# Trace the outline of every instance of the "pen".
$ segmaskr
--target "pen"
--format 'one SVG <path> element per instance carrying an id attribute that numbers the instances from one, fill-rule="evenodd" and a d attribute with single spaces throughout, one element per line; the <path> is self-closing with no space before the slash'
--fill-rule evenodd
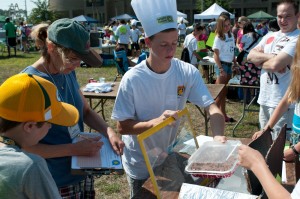
<path id="1" fill-rule="evenodd" d="M 78 134 L 78 137 L 85 139 L 86 140 L 93 141 L 95 141 L 90 138 L 84 136 L 80 134 Z"/>

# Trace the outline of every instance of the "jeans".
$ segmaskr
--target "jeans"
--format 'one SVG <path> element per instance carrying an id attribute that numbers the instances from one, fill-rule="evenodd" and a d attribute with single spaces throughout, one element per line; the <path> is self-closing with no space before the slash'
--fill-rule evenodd
<path id="1" fill-rule="evenodd" d="M 147 179 L 137 180 L 139 179 L 134 179 L 127 175 L 127 180 L 129 184 L 130 190 L 130 198 L 134 198 L 132 197 L 135 196 L 139 191 L 144 183 Z"/>
<path id="2" fill-rule="evenodd" d="M 227 75 L 231 75 L 232 73 L 232 67 L 231 69 L 232 65 L 233 64 L 230 65 L 221 63 L 222 65 L 222 67 L 224 71 Z M 217 65 L 215 63 L 214 67 L 216 74 L 217 77 L 221 76 L 220 75 L 220 71 Z"/>

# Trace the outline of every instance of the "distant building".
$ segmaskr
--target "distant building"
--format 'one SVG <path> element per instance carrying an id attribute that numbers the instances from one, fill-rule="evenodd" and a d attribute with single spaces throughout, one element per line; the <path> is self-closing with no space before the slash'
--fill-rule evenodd
<path id="1" fill-rule="evenodd" d="M 260 10 L 265 12 L 271 15 L 276 16 L 276 12 L 277 4 L 281 1 L 279 0 L 233 0 L 231 3 L 231 8 L 234 9 L 234 12 L 236 16 L 247 16 L 253 13 L 260 11 Z"/>
<path id="2" fill-rule="evenodd" d="M 101 24 L 108 22 L 112 17 L 123 14 L 135 15 L 130 3 L 131 3 L 131 0 L 62 0 L 49 0 L 50 9 L 58 11 L 62 17 L 72 18 L 79 15 L 86 15 L 90 17 L 96 18 Z M 280 0 L 233 0 L 231 4 L 231 8 L 233 9 L 233 13 L 237 16 L 246 16 L 261 10 L 270 14 L 276 17 L 276 6 Z M 197 9 L 197 0 L 177 0 L 177 10 L 186 14 L 187 14 L 187 19 L 191 24 L 194 20 L 194 14 L 198 14 L 202 11 Z"/>
<path id="3" fill-rule="evenodd" d="M 112 17 L 126 13 L 134 16 L 134 12 L 130 4 L 131 0 L 62 0 L 49 0 L 49 6 L 51 10 L 55 10 L 59 13 L 61 17 L 73 18 L 79 15 L 86 15 L 94 18 L 98 20 L 102 24 L 108 22 Z"/>
<path id="4" fill-rule="evenodd" d="M 130 15 L 135 15 L 133 10 L 131 6 L 131 0 L 62 0 L 49 0 L 49 6 L 51 10 L 55 10 L 63 17 L 72 18 L 79 15 L 86 15 L 90 17 L 96 18 L 102 24 L 108 22 L 112 17 L 126 13 Z M 177 0 L 177 4 L 178 10 L 186 14 L 189 22 L 193 21 L 193 15 L 201 12 L 195 8 L 196 0 Z"/>

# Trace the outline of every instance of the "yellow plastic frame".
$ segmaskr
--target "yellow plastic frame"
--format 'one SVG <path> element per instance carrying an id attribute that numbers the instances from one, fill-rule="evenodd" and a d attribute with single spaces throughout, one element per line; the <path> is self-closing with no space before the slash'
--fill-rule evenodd
<path id="1" fill-rule="evenodd" d="M 147 154 L 146 149 L 143 142 L 144 140 L 157 132 L 161 129 L 172 123 L 172 122 L 176 120 L 172 117 L 170 117 L 168 118 L 159 124 L 145 131 L 137 136 L 137 139 L 140 145 L 141 150 L 149 173 L 150 175 L 151 181 L 152 183 L 158 199 L 161 199 L 161 196 L 159 190 L 158 185 L 155 178 L 154 172 L 151 166 L 149 158 Z M 200 148 L 199 147 L 196 137 L 195 131 L 193 130 L 189 112 L 188 112 L 187 108 L 184 108 L 184 109 L 178 112 L 178 118 L 180 118 L 186 115 L 187 116 L 187 120 L 193 134 L 193 136 L 195 143 L 196 148 Z"/>

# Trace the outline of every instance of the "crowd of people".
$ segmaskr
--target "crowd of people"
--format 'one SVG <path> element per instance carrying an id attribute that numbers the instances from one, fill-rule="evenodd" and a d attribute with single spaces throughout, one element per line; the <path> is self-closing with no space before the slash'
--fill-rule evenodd
<path id="1" fill-rule="evenodd" d="M 93 156 L 102 148 L 101 136 L 107 137 L 115 153 L 122 156 L 122 161 L 130 189 L 130 197 L 134 197 L 140 190 L 149 175 L 142 152 L 137 140 L 138 135 L 171 117 L 175 118 L 175 125 L 168 126 L 160 136 L 152 136 L 146 142 L 166 154 L 170 153 L 170 147 L 174 144 L 178 128 L 178 112 L 184 108 L 187 101 L 205 109 L 209 116 L 214 141 L 225 143 L 228 139 L 224 136 L 225 122 L 235 121 L 226 114 L 226 90 L 214 101 L 198 69 L 198 62 L 212 49 L 215 62 L 216 84 L 227 84 L 232 74 L 239 66 L 236 62 L 235 48 L 239 52 L 246 50 L 245 60 L 262 67 L 258 102 L 260 106 L 259 119 L 261 130 L 254 133 L 253 139 L 258 138 L 267 127 L 272 128 L 272 137 L 275 141 L 281 128 L 285 122 L 291 130 L 287 135 L 287 139 L 291 139 L 292 147 L 284 152 L 284 160 L 289 161 L 299 158 L 300 148 L 300 119 L 298 75 L 300 70 L 300 31 L 297 27 L 299 15 L 298 7 L 293 0 L 283 0 L 277 6 L 277 22 L 271 21 L 268 34 L 265 23 L 255 29 L 250 20 L 241 15 L 232 29 L 229 13 L 222 13 L 208 28 L 196 23 L 193 32 L 185 36 L 183 22 L 177 23 L 177 13 L 176 0 L 132 0 L 131 4 L 136 15 L 143 25 L 143 35 L 133 21 L 130 28 L 122 19 L 119 25 L 112 23 L 105 28 L 105 37 L 117 44 L 116 50 L 129 52 L 129 43 L 134 56 L 142 54 L 140 48 L 149 53 L 138 64 L 123 75 L 112 113 L 111 118 L 117 122 L 117 131 L 123 139 L 89 106 L 81 92 L 75 70 L 79 66 L 81 61 L 93 66 L 101 66 L 102 58 L 89 46 L 90 38 L 88 30 L 80 23 L 71 19 L 64 18 L 54 21 L 51 25 L 43 23 L 36 26 L 30 34 L 41 54 L 38 60 L 26 67 L 20 73 L 9 78 L 0 86 L 0 195 L 6 198 L 85 198 L 95 198 L 94 179 L 92 175 L 72 175 L 71 170 L 71 156 Z M 300 198 L 300 180 L 296 185 L 294 191 L 290 194 L 274 178 L 261 154 L 248 146 L 242 145 L 239 149 L 239 164 L 253 171 L 260 181 L 269 198 Z M 100 133 L 98 137 L 74 143 L 72 141 L 84 128 L 84 124 Z M 184 37 L 183 46 L 187 48 L 191 57 L 191 64 L 174 58 L 178 42 Z M 204 45 L 210 33 L 215 34 L 213 44 L 209 50 Z M 15 46 L 16 36 L 7 32 L 9 47 Z M 16 32 L 15 27 L 7 19 L 5 30 Z M 20 23 L 21 37 L 26 33 L 24 24 Z M 156 162 L 153 167 L 158 167 L 162 163 Z M 26 52 L 25 37 L 23 47 Z"/>
<path id="2" fill-rule="evenodd" d="M 299 37 L 300 31 L 297 26 L 299 15 L 299 10 L 297 4 L 293 1 L 286 0 L 279 3 L 277 7 L 277 19 L 263 22 L 259 24 L 255 27 L 247 17 L 243 16 L 239 17 L 231 30 L 230 16 L 227 16 L 221 13 L 218 19 L 209 24 L 208 29 L 215 33 L 215 37 L 212 49 L 214 52 L 215 69 L 217 78 L 216 83 L 227 84 L 232 74 L 232 70 L 237 70 L 239 66 L 236 62 L 236 56 L 235 51 L 239 53 L 246 50 L 242 64 L 246 61 L 254 64 L 262 68 L 260 79 L 260 89 L 258 101 L 260 108 L 258 119 L 261 127 L 260 131 L 254 133 L 253 139 L 257 139 L 266 128 L 272 128 L 272 140 L 276 139 L 281 128 L 286 123 L 288 127 L 287 135 L 286 139 L 292 144 L 290 148 L 284 151 L 284 160 L 291 161 L 299 157 L 300 144 L 299 143 L 299 109 L 298 105 L 299 97 L 299 90 L 297 78 L 299 63 Z M 243 145 L 240 149 L 240 164 L 253 171 L 261 182 L 267 194 L 271 198 L 288 198 L 290 194 L 277 183 L 268 169 L 265 161 L 258 152 Z M 221 93 L 216 102 L 225 117 L 225 122 L 230 122 L 235 120 L 227 116 L 225 109 L 226 100 L 226 93 Z M 298 182 L 294 191 L 291 195 L 294 198 L 299 197 L 299 191 L 300 183 Z M 278 196 L 274 195 L 274 189 L 278 190 Z"/>

